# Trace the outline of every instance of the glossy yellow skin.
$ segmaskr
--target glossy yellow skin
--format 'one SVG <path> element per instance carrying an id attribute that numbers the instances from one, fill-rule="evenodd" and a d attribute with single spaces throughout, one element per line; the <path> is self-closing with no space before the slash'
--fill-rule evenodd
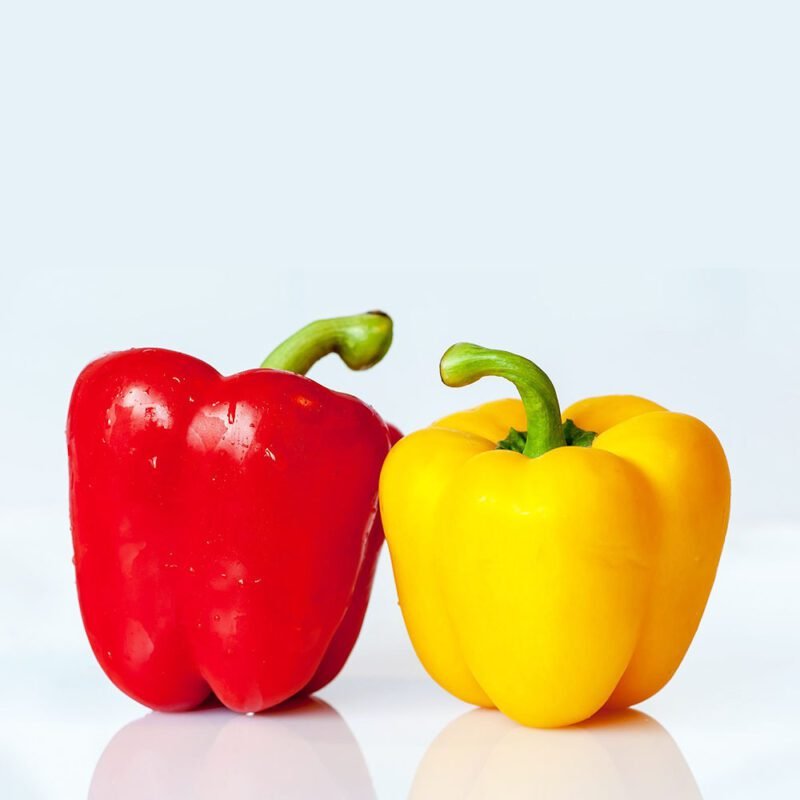
<path id="1" fill-rule="evenodd" d="M 586 720 L 602 707 L 623 707 L 643 701 L 664 686 L 678 667 L 696 631 L 714 579 L 728 520 L 731 481 L 724 452 L 712 431 L 693 416 L 669 412 L 647 400 L 627 395 L 587 399 L 568 408 L 562 417 L 599 434 L 590 448 L 560 447 L 533 459 L 495 447 L 511 428 L 526 430 L 525 412 L 519 400 L 502 400 L 448 417 L 401 440 L 390 452 L 381 475 L 380 506 L 404 619 L 417 654 L 430 675 L 447 690 L 468 703 L 497 708 L 525 726 L 558 727 Z"/>

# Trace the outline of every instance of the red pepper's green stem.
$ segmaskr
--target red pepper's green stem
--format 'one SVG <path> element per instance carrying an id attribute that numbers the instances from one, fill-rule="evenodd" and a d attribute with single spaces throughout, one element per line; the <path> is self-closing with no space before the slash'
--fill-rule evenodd
<path id="1" fill-rule="evenodd" d="M 351 370 L 361 370 L 369 368 L 376 364 L 385 356 L 392 342 L 393 326 L 391 318 L 382 311 L 374 311 L 363 314 L 315 321 L 304 327 L 275 348 L 262 363 L 261 367 L 288 371 L 303 375 L 320 359 L 333 352 L 337 353 Z"/>
<path id="2" fill-rule="evenodd" d="M 504 351 L 489 349 L 469 343 L 460 343 L 452 346 L 445 352 L 440 363 L 441 380 L 448 386 L 457 387 L 468 385 L 483 377 L 492 376 L 502 377 L 512 382 L 519 392 L 526 412 L 528 427 L 523 455 L 534 458 L 552 449 L 566 445 L 556 391 L 547 375 L 535 364 L 524 357 Z"/>

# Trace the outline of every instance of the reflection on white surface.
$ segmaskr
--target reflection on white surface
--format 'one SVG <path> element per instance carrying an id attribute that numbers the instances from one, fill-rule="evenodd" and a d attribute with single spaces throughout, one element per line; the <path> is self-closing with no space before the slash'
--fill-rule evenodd
<path id="1" fill-rule="evenodd" d="M 279 709 L 250 717 L 234 714 L 222 708 L 212 708 L 184 714 L 152 713 L 122 728 L 108 744 L 97 764 L 89 791 L 89 800 L 142 800 L 147 797 L 162 800 L 221 798 L 341 798 L 364 800 L 376 797 L 359 745 L 342 717 L 329 705 L 317 698 L 282 705 Z"/>
<path id="2" fill-rule="evenodd" d="M 412 800 L 446 800 L 450 798 L 510 799 L 535 797 L 550 800 L 589 798 L 596 800 L 701 800 L 701 795 L 691 771 L 676 744 L 663 727 L 644 713 L 631 710 L 599 716 L 585 723 L 564 729 L 542 730 L 524 728 L 495 711 L 477 709 L 467 713 L 448 725 L 429 747 L 416 773 L 411 793 Z"/>

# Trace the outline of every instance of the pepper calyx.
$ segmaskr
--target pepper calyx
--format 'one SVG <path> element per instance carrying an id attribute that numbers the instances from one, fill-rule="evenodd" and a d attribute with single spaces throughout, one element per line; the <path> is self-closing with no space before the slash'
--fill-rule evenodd
<path id="1" fill-rule="evenodd" d="M 591 447 L 594 441 L 597 436 L 597 432 L 582 429 L 571 419 L 567 419 L 563 424 L 563 430 L 567 446 Z"/>
<path id="2" fill-rule="evenodd" d="M 567 419 L 562 426 L 566 446 L 591 447 L 594 440 L 598 434 L 592 431 L 585 430 L 576 425 L 573 420 Z M 519 431 L 511 426 L 506 437 L 497 443 L 496 449 L 512 451 L 523 454 L 527 441 L 527 431 Z"/>

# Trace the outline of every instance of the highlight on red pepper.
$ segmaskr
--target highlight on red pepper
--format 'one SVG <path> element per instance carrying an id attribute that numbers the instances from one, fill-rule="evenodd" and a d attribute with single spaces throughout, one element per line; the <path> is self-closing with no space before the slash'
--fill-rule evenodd
<path id="1" fill-rule="evenodd" d="M 176 352 L 148 347 L 113 353 L 92 362 L 79 375 L 71 397 L 67 426 L 70 484 L 70 511 L 78 594 L 84 624 L 94 655 L 110 679 L 130 697 L 156 710 L 191 710 L 213 695 L 233 711 L 256 712 L 323 687 L 339 673 L 356 641 L 365 613 L 383 533 L 377 514 L 378 477 L 391 443 L 401 435 L 356 397 L 333 391 L 303 376 L 317 360 L 335 351 L 352 370 L 366 369 L 381 361 L 392 341 L 392 320 L 380 311 L 312 323 L 278 346 L 258 368 L 226 377 L 201 360 Z"/>

